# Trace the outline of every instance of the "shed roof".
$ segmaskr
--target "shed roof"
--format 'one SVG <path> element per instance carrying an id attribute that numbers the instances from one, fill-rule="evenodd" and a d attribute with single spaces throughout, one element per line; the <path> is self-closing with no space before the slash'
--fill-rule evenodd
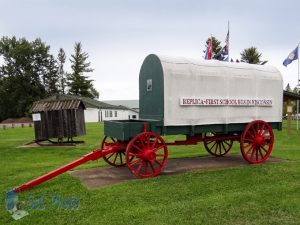
<path id="1" fill-rule="evenodd" d="M 81 100 L 87 108 L 107 109 L 131 110 L 136 112 L 138 111 L 129 108 L 122 105 L 113 105 L 100 101 L 86 97 L 70 95 L 53 95 L 55 96 L 51 96 L 45 99 L 44 100 L 44 101 L 55 100 L 59 99 L 60 100 L 67 100 L 74 99 Z"/>
<path id="2" fill-rule="evenodd" d="M 32 108 L 32 112 L 52 111 L 53 111 L 69 109 L 76 109 L 80 108 L 80 106 L 84 109 L 85 109 L 85 105 L 79 100 L 51 100 L 47 101 L 39 101 L 34 103 Z"/>

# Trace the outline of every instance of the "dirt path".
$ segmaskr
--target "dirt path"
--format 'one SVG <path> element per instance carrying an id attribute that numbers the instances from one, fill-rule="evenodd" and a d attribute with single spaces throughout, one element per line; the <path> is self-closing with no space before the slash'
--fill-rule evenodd
<path id="1" fill-rule="evenodd" d="M 235 167 L 246 166 L 252 166 L 246 162 L 240 154 L 235 155 L 229 155 L 225 157 L 220 158 L 207 156 L 207 157 L 186 158 L 178 159 L 169 159 L 165 168 L 161 175 L 169 175 L 187 172 L 187 171 L 215 169 Z M 105 168 L 96 168 L 79 170 L 73 171 L 68 172 L 73 176 L 79 178 L 83 185 L 90 189 L 96 189 L 105 186 L 119 183 L 134 179 L 138 179 L 129 171 L 127 167 L 109 167 Z M 273 163 L 286 161 L 286 160 L 275 158 L 269 158 L 266 163 Z"/>

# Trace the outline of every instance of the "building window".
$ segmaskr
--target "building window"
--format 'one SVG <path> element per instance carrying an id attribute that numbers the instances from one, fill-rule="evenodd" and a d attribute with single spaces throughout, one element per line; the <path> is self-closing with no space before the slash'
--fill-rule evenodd
<path id="1" fill-rule="evenodd" d="M 118 115 L 116 110 L 115 113 L 115 117 L 119 116 Z"/>
<path id="2" fill-rule="evenodd" d="M 136 115 L 132 115 L 132 119 L 136 119 Z"/>
<path id="3" fill-rule="evenodd" d="M 113 117 L 113 115 L 112 111 L 108 112 L 110 113 L 109 117 Z"/>

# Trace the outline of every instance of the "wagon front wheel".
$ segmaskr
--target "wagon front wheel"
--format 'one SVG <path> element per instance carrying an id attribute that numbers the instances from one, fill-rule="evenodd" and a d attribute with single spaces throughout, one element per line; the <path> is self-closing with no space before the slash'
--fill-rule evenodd
<path id="1" fill-rule="evenodd" d="M 254 163 L 254 164 L 263 162 L 268 159 L 270 155 L 273 148 L 274 138 L 274 136 L 273 131 L 271 127 L 267 122 L 261 120 L 257 120 L 248 124 L 241 136 L 240 146 L 242 154 L 245 160 L 246 160 L 250 163 Z"/>
<path id="2" fill-rule="evenodd" d="M 126 165 L 126 160 L 125 151 L 125 147 L 124 150 L 120 151 L 116 151 L 112 153 L 105 155 L 103 155 L 103 159 L 109 164 L 116 167 L 120 167 Z M 112 138 L 108 136 L 105 136 L 103 140 L 101 145 L 101 149 L 107 149 L 107 148 L 112 146 L 113 145 L 121 145 L 121 143 L 116 139 Z"/>
<path id="3" fill-rule="evenodd" d="M 213 137 L 217 137 L 217 133 L 213 132 L 205 134 L 205 137 L 203 141 L 204 143 L 205 149 L 212 155 L 218 157 L 223 156 L 229 152 L 233 144 L 233 140 L 214 140 Z"/>
<path id="4" fill-rule="evenodd" d="M 163 169 L 166 164 L 167 160 L 168 154 L 167 146 L 162 137 L 152 132 L 145 132 L 138 135 L 130 141 L 127 147 L 126 154 L 126 158 L 127 166 L 132 173 L 141 178 L 145 178 L 157 176 Z"/>

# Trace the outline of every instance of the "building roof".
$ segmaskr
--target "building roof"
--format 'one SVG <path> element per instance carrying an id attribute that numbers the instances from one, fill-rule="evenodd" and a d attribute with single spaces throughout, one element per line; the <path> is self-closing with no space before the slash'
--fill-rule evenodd
<path id="1" fill-rule="evenodd" d="M 55 96 L 51 96 L 43 100 L 43 101 L 60 100 L 76 100 L 81 100 L 84 104 L 86 108 L 91 108 L 106 109 L 125 110 L 131 110 L 136 112 L 136 110 L 134 110 L 125 106 L 121 105 L 113 105 L 100 101 L 86 97 L 70 95 L 53 95 Z"/>
<path id="2" fill-rule="evenodd" d="M 128 108 L 137 109 L 139 108 L 139 100 L 105 100 L 104 102 L 109 104 L 116 105 L 122 105 L 128 107 Z"/>
<path id="3" fill-rule="evenodd" d="M 75 100 L 75 99 L 73 100 L 56 100 L 42 101 L 38 101 L 34 103 L 32 107 L 32 111 L 33 113 L 37 112 L 50 111 L 55 111 L 69 109 L 77 109 L 81 107 L 84 109 L 85 109 L 85 105 L 79 100 Z"/>
<path id="4" fill-rule="evenodd" d="M 283 94 L 284 95 L 284 99 L 296 100 L 300 100 L 300 94 L 294 93 L 295 92 L 284 91 Z"/>

